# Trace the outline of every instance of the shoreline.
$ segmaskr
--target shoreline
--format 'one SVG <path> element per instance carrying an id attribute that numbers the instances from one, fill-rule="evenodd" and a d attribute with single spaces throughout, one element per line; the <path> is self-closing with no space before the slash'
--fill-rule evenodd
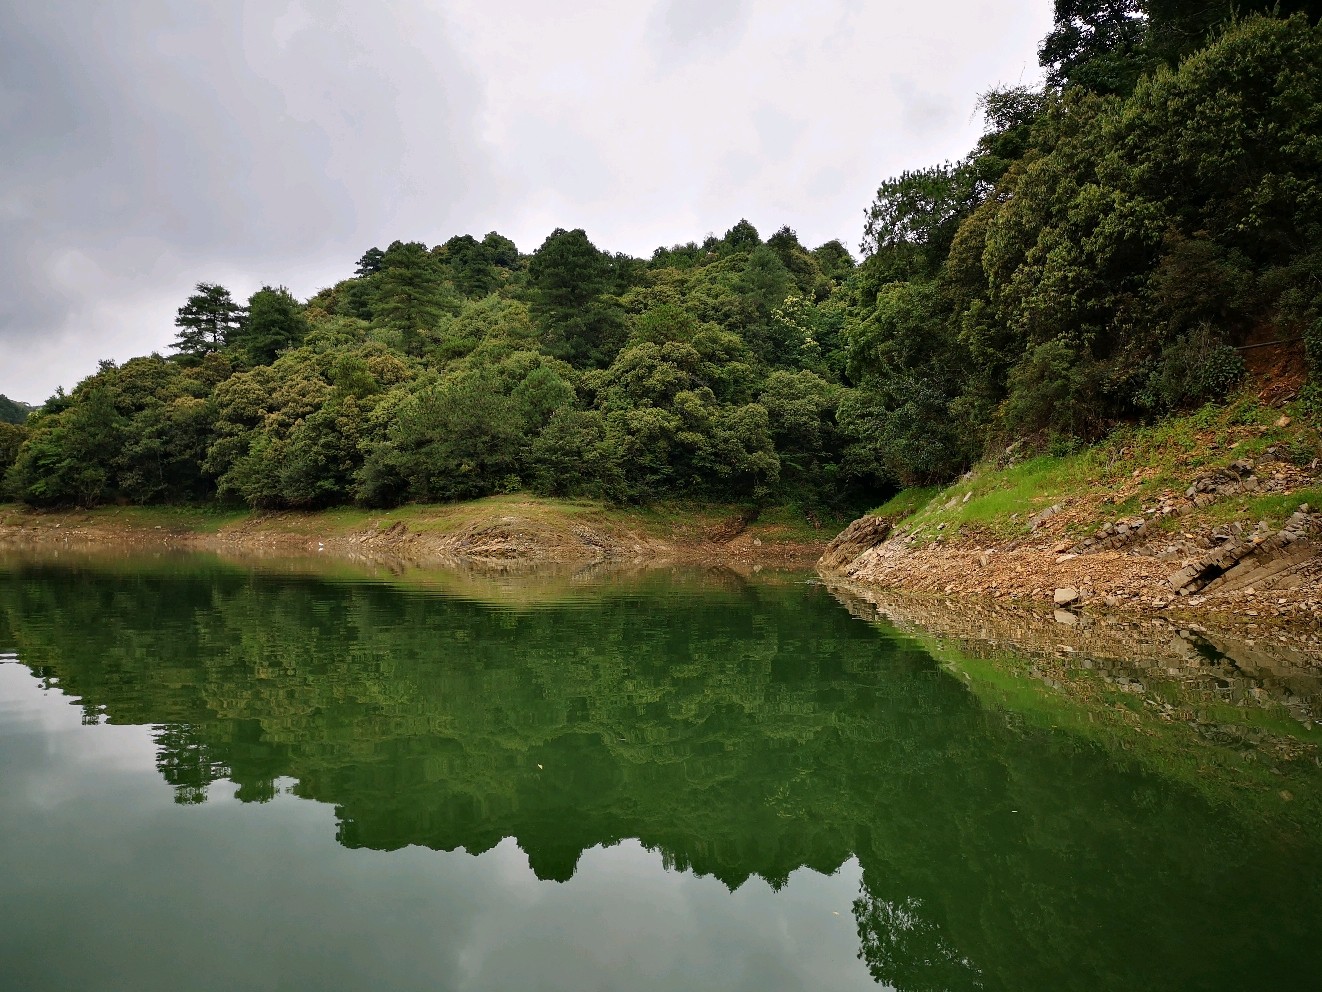
<path id="1" fill-rule="evenodd" d="M 732 508 L 667 507 L 664 513 L 616 509 L 589 502 L 559 501 L 513 496 L 434 506 L 407 506 L 387 511 L 366 511 L 343 508 L 319 511 L 227 512 L 208 509 L 113 507 L 84 510 L 46 511 L 14 506 L 0 507 L 0 550 L 68 548 L 89 549 L 168 549 L 250 557 L 315 556 L 426 567 L 473 566 L 505 571 L 551 566 L 591 566 L 596 564 L 721 566 L 744 572 L 765 567 L 811 569 L 829 542 L 831 529 L 817 534 L 783 518 L 749 519 Z"/>
<path id="2" fill-rule="evenodd" d="M 1063 628 L 1083 611 L 1198 620 L 1266 635 L 1286 629 L 1309 644 L 1322 645 L 1322 460 L 1305 463 L 1265 433 L 1237 428 L 1144 441 L 1109 442 L 1078 457 L 1019 465 L 1008 448 L 1004 465 L 984 464 L 944 490 L 906 491 L 886 506 L 853 522 L 831 543 L 817 566 L 826 581 L 902 596 L 1014 603 L 1055 616 Z M 1192 426 L 1178 421 L 1168 433 Z"/>

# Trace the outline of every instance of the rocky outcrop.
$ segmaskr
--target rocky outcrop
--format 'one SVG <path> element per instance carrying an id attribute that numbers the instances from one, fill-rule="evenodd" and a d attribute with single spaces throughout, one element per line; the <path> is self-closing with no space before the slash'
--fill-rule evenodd
<path id="1" fill-rule="evenodd" d="M 1244 493 L 1252 493 L 1264 488 L 1255 473 L 1256 463 L 1249 459 L 1240 459 L 1221 469 L 1200 476 L 1190 485 L 1185 494 L 1196 506 L 1206 506 L 1218 500 Z"/>
<path id="2" fill-rule="evenodd" d="M 1032 531 L 1038 530 L 1041 526 L 1061 512 L 1062 508 L 1061 504 L 1054 504 L 1029 517 L 1028 524 Z"/>
<path id="3" fill-rule="evenodd" d="M 1105 523 L 1091 536 L 1073 547 L 1070 553 L 1083 554 L 1116 549 L 1132 543 L 1144 536 L 1148 528 L 1147 519 L 1139 517 Z"/>
<path id="4" fill-rule="evenodd" d="M 1172 590 L 1182 595 L 1197 593 L 1226 592 L 1253 587 L 1269 587 L 1285 580 L 1293 569 L 1313 559 L 1319 550 L 1308 537 L 1318 530 L 1322 519 L 1310 513 L 1310 507 L 1305 504 L 1288 519 L 1284 528 L 1274 534 L 1262 525 L 1247 538 L 1222 533 L 1223 542 L 1219 548 L 1173 574 L 1169 580 Z"/>
<path id="5" fill-rule="evenodd" d="M 988 544 L 977 534 L 891 527 L 883 518 L 867 517 L 857 521 L 834 541 L 817 565 L 823 575 L 885 589 L 953 596 L 1032 600 L 1069 608 L 1098 606 L 1158 610 L 1176 607 L 1233 611 L 1249 619 L 1261 615 L 1298 620 L 1322 629 L 1322 517 L 1304 506 L 1278 531 L 1240 521 L 1199 526 L 1186 516 L 1177 529 L 1152 522 L 1168 503 L 1143 509 L 1143 515 L 1109 523 L 1098 529 L 1102 539 L 1083 543 L 1053 539 L 1052 527 L 1059 535 L 1061 511 L 1052 512 L 1040 532 Z"/>
<path id="6" fill-rule="evenodd" d="M 838 571 L 845 569 L 865 552 L 880 545 L 887 540 L 892 528 L 891 522 L 885 518 L 873 516 L 864 516 L 851 523 L 845 530 L 829 543 L 818 563 L 819 570 Z"/>

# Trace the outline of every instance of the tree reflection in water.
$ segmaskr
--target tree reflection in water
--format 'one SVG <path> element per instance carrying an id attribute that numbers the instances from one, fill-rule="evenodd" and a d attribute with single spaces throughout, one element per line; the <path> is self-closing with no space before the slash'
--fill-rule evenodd
<path id="1" fill-rule="evenodd" d="M 862 957 L 877 980 L 908 992 L 942 989 L 1248 987 L 1266 975 L 1299 976 L 1317 967 L 1322 901 L 1311 881 L 1322 864 L 1316 835 L 1230 798 L 1224 803 L 1103 741 L 1009 720 L 939 668 L 913 641 L 853 620 L 822 589 L 706 576 L 644 578 L 596 587 L 573 601 L 515 608 L 370 584 L 251 574 L 211 563 L 150 569 L 24 566 L 0 576 L 0 625 L 23 663 L 100 719 L 153 726 L 161 773 L 183 803 L 202 803 L 215 782 L 230 780 L 243 802 L 269 802 L 287 778 L 295 795 L 335 806 L 341 845 L 390 850 L 412 845 L 480 853 L 514 837 L 540 879 L 567 881 L 585 850 L 637 837 L 674 869 L 715 876 L 733 889 L 755 874 L 778 888 L 800 866 L 830 874 L 855 856 L 863 867 L 863 887 L 854 905 Z"/>

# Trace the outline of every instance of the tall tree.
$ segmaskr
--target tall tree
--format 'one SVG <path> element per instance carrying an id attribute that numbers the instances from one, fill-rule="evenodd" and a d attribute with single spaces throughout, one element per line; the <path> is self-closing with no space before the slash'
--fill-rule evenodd
<path id="1" fill-rule="evenodd" d="M 1039 47 L 1039 62 L 1047 71 L 1048 84 L 1060 88 L 1073 84 L 1097 92 L 1128 94 L 1146 65 L 1143 52 L 1147 23 L 1143 0 L 1054 0 L 1054 26 Z"/>
<path id="2" fill-rule="evenodd" d="M 198 283 L 196 291 L 178 311 L 174 323 L 180 330 L 172 347 L 182 355 L 199 358 L 222 349 L 241 326 L 244 315 L 243 308 L 234 302 L 228 289 L 218 284 Z"/>
<path id="3" fill-rule="evenodd" d="M 519 264 L 519 254 L 515 242 L 491 230 L 483 239 L 482 244 L 489 252 L 492 263 L 503 268 L 512 269 Z"/>
<path id="4" fill-rule="evenodd" d="M 750 251 L 763 243 L 756 228 L 747 219 L 741 219 L 724 236 L 724 243 L 731 251 Z"/>
<path id="5" fill-rule="evenodd" d="M 556 229 L 532 257 L 529 267 L 533 317 L 542 329 L 550 352 L 577 365 L 607 365 L 622 342 L 622 326 L 620 320 L 603 296 L 611 288 L 612 262 L 610 256 L 595 247 L 582 229 L 571 230 Z"/>
<path id="6" fill-rule="evenodd" d="M 379 294 L 374 311 L 375 319 L 401 333 L 406 353 L 418 353 L 423 333 L 436 329 L 450 301 L 447 297 L 439 261 L 419 242 L 404 243 L 397 241 L 390 245 L 384 254 L 380 276 Z"/>
<path id="7" fill-rule="evenodd" d="M 356 265 L 355 274 L 360 277 L 370 276 L 380 271 L 386 254 L 380 249 L 372 246 L 363 254 Z"/>
<path id="8" fill-rule="evenodd" d="M 280 351 L 298 345 L 306 334 L 308 327 L 302 308 L 286 287 L 264 286 L 248 300 L 247 318 L 242 327 L 232 336 L 231 343 L 244 350 L 254 364 L 266 365 L 274 361 Z"/>
<path id="9" fill-rule="evenodd" d="M 494 252 L 483 242 L 478 241 L 469 234 L 450 238 L 437 251 L 449 268 L 451 281 L 462 296 L 469 298 L 482 297 L 495 290 L 500 283 L 494 262 Z"/>

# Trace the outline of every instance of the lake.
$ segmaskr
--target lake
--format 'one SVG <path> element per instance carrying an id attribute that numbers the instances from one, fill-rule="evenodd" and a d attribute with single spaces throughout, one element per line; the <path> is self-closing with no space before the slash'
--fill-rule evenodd
<path id="1" fill-rule="evenodd" d="M 1012 660 L 965 670 L 923 638 L 858 618 L 810 576 L 667 571 L 526 577 L 273 563 L 234 564 L 203 556 L 10 558 L 0 559 L 0 988 L 11 989 L 742 990 L 1317 989 L 1322 971 L 1322 784 L 1316 728 L 1294 708 L 1235 704 L 1246 733 L 1206 732 L 1210 722 L 1178 719 L 1025 690 Z"/>

